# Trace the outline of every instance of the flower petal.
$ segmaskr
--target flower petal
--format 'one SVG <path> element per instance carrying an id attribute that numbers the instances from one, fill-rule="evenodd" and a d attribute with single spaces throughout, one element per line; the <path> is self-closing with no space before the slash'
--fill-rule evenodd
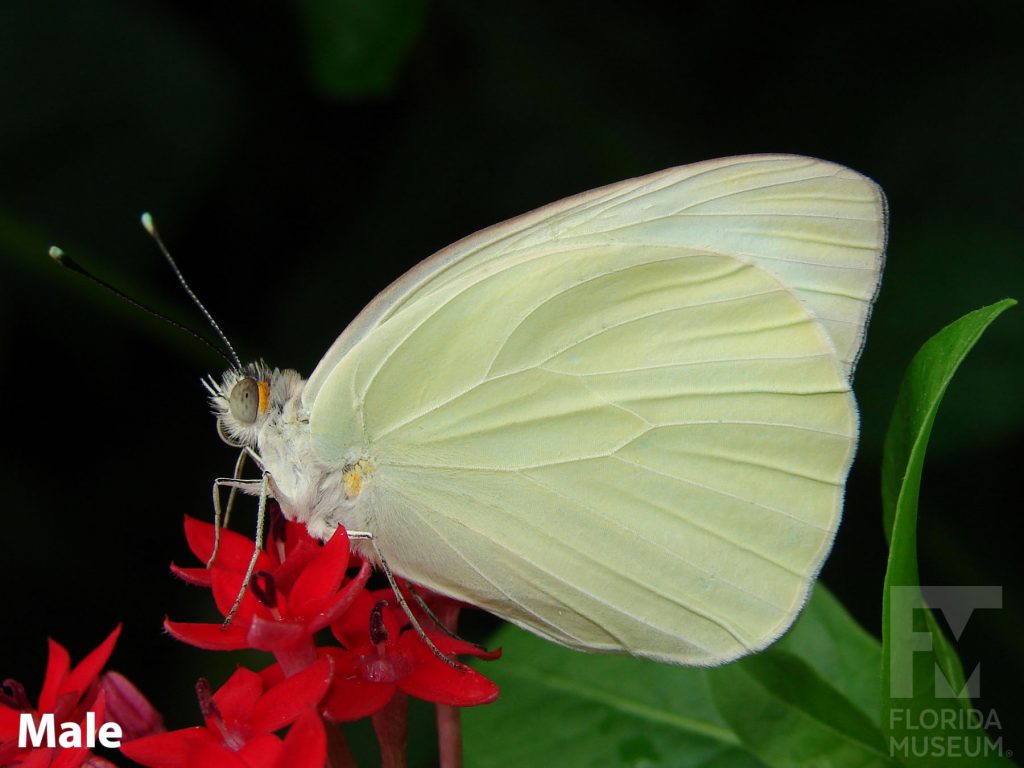
<path id="1" fill-rule="evenodd" d="M 52 768 L 78 768 L 91 754 L 89 748 L 84 746 L 67 748 L 60 748 L 48 764 Z M 96 721 L 102 723 L 105 719 L 105 695 L 101 690 L 96 696 L 94 704 L 89 709 L 96 714 Z M 86 722 L 87 714 L 84 710 L 81 714 L 81 720 L 77 723 L 79 734 L 87 734 Z M 63 723 L 60 728 L 63 732 Z"/>
<path id="2" fill-rule="evenodd" d="M 252 554 L 254 546 L 253 541 L 238 533 L 222 527 L 216 560 L 214 564 L 237 570 L 244 570 L 247 566 Z M 209 560 L 213 552 L 215 537 L 215 528 L 213 524 L 185 515 L 184 520 L 185 537 L 191 550 L 198 560 L 205 565 Z"/>
<path id="3" fill-rule="evenodd" d="M 184 519 L 184 531 L 188 545 L 193 554 L 204 564 L 209 561 L 213 551 L 215 538 L 215 532 L 214 525 L 185 514 Z"/>
<path id="4" fill-rule="evenodd" d="M 287 765 L 293 765 L 290 754 L 286 754 L 284 743 L 277 737 L 268 733 L 254 735 L 237 753 L 238 756 L 248 768 L 273 768 L 283 760 L 287 761 Z M 317 768 L 323 768 L 322 764 Z"/>
<path id="5" fill-rule="evenodd" d="M 369 561 L 364 560 L 360 569 L 356 576 L 347 584 L 331 599 L 322 605 L 317 612 L 307 615 L 307 632 L 314 633 L 319 631 L 341 618 L 365 591 L 365 586 L 372 572 Z"/>
<path id="6" fill-rule="evenodd" d="M 256 673 L 243 667 L 237 667 L 235 671 L 221 687 L 213 695 L 213 699 L 226 725 L 233 729 L 237 726 L 248 732 L 250 719 L 258 701 L 263 693 L 263 685 L 261 677 Z"/>
<path id="7" fill-rule="evenodd" d="M 322 653 L 329 654 L 334 661 L 334 674 L 328 694 L 321 703 L 321 710 L 326 717 L 335 722 L 349 722 L 369 716 L 386 706 L 398 688 L 392 683 L 371 683 L 364 680 L 358 669 L 359 660 L 352 654 L 340 648 L 328 647 L 319 649 Z"/>
<path id="8" fill-rule="evenodd" d="M 95 755 L 90 755 L 82 764 L 82 768 L 117 768 L 119 767 L 105 758 Z"/>
<path id="9" fill-rule="evenodd" d="M 347 611 L 337 619 L 331 622 L 331 629 L 336 638 L 349 650 L 370 647 L 369 628 L 370 616 L 376 605 L 383 600 L 388 603 L 382 610 L 384 625 L 391 637 L 397 636 L 403 626 L 408 625 L 408 620 L 399 607 L 390 588 L 384 588 L 371 591 L 361 590 Z M 353 581 L 357 580 L 362 575 L 362 571 Z"/>
<path id="10" fill-rule="evenodd" d="M 64 680 L 59 690 L 61 694 L 72 692 L 84 693 L 92 684 L 108 661 L 121 630 L 121 626 L 119 623 L 106 639 L 73 668 Z"/>
<path id="11" fill-rule="evenodd" d="M 281 649 L 293 645 L 308 634 L 305 624 L 299 621 L 277 621 L 272 619 L 268 620 L 256 615 L 252 619 L 246 633 L 246 642 L 249 647 L 270 651 Z"/>
<path id="12" fill-rule="evenodd" d="M 278 586 L 282 591 L 289 592 L 307 565 L 321 552 L 322 548 L 320 544 L 312 540 L 307 535 L 307 539 L 300 541 L 288 550 L 287 558 L 273 570 L 273 574 Z"/>
<path id="13" fill-rule="evenodd" d="M 123 740 L 131 740 L 147 735 L 164 732 L 163 720 L 160 714 L 147 699 L 129 680 L 119 673 L 108 670 L 101 678 L 100 686 L 106 697 L 106 716 L 108 721 L 116 722 L 121 728 Z"/>
<path id="14" fill-rule="evenodd" d="M 126 756 L 132 760 L 150 768 L 188 768 L 187 759 L 195 744 L 201 741 L 217 742 L 206 728 L 196 726 L 188 728 L 140 738 L 122 743 L 120 750 Z"/>
<path id="15" fill-rule="evenodd" d="M 309 610 L 315 610 L 328 598 L 336 593 L 341 585 L 347 568 L 350 554 L 350 546 L 346 530 L 340 525 L 319 552 L 315 559 L 309 563 L 296 580 L 289 594 L 289 606 L 294 614 L 302 614 Z"/>
<path id="16" fill-rule="evenodd" d="M 500 692 L 497 685 L 471 668 L 456 669 L 436 657 L 414 632 L 406 632 L 399 641 L 399 651 L 411 660 L 415 660 L 415 670 L 398 682 L 398 687 L 410 695 L 432 702 L 457 706 L 469 706 L 488 703 L 495 700 Z"/>
<path id="17" fill-rule="evenodd" d="M 252 715 L 251 726 L 253 732 L 273 732 L 293 722 L 304 711 L 316 705 L 323 697 L 327 691 L 333 675 L 333 662 L 330 656 L 324 655 L 316 662 L 300 672 L 288 677 L 265 693 L 257 703 Z"/>
<path id="18" fill-rule="evenodd" d="M 264 684 L 264 690 L 267 690 L 283 681 L 285 676 L 279 663 L 274 663 L 259 672 Z"/>
<path id="19" fill-rule="evenodd" d="M 221 614 L 227 616 L 233 607 L 241 589 L 245 573 L 244 571 L 236 571 L 214 566 L 211 570 L 211 584 L 213 597 Z M 254 613 L 259 612 L 266 617 L 271 614 L 259 603 L 251 589 L 246 589 L 237 610 L 232 618 L 232 624 L 247 625 Z M 260 569 L 258 560 L 257 569 Z"/>
<path id="20" fill-rule="evenodd" d="M 322 720 L 314 710 L 310 709 L 302 713 L 285 737 L 284 746 L 286 761 L 280 762 L 280 768 L 323 768 L 326 761 L 326 736 Z"/>
<path id="21" fill-rule="evenodd" d="M 47 768 L 51 765 L 51 761 L 55 751 L 50 749 L 42 748 L 33 750 L 23 761 L 16 764 L 19 768 Z"/>
<path id="22" fill-rule="evenodd" d="M 52 639 L 48 639 L 49 650 L 47 668 L 38 703 L 38 709 L 40 713 L 53 712 L 63 683 L 68 674 L 70 667 L 70 656 L 64 647 Z"/>
<path id="23" fill-rule="evenodd" d="M 324 715 L 334 722 L 349 722 L 358 720 L 373 714 L 387 705 L 397 690 L 396 684 L 378 684 L 347 680 L 337 680 L 332 685 L 327 696 L 320 705 Z"/>
<path id="24" fill-rule="evenodd" d="M 490 651 L 460 638 L 455 638 L 435 632 L 428 631 L 427 634 L 441 652 L 449 656 L 462 655 L 468 655 L 487 660 L 495 660 L 503 656 L 501 647 Z"/>
<path id="25" fill-rule="evenodd" d="M 90 750 L 86 746 L 81 747 L 65 748 L 60 749 L 52 758 L 48 764 L 50 768 L 79 768 L 91 754 Z"/>
<path id="26" fill-rule="evenodd" d="M 198 586 L 209 588 L 211 585 L 211 574 L 210 570 L 204 567 L 192 568 L 177 566 L 173 561 L 170 565 L 171 572 L 187 583 Z"/>
<path id="27" fill-rule="evenodd" d="M 2 747 L 3 742 L 17 739 L 21 712 L 17 710 L 11 709 L 0 703 L 0 747 Z M 2 753 L 2 748 L 0 748 L 0 755 Z M 0 765 L 4 765 L 1 761 Z"/>
<path id="28" fill-rule="evenodd" d="M 452 668 L 439 661 L 438 664 L 420 668 L 399 682 L 398 687 L 410 695 L 427 701 L 455 706 L 472 706 L 490 703 L 497 699 L 499 694 L 499 687 L 481 674 L 470 668 L 460 671 Z"/>
<path id="29" fill-rule="evenodd" d="M 190 745 L 185 766 L 189 768 L 249 768 L 246 764 L 238 755 L 227 748 L 219 742 L 202 740 Z"/>
<path id="30" fill-rule="evenodd" d="M 175 622 L 165 619 L 164 628 L 174 638 L 199 648 L 210 650 L 238 650 L 250 647 L 245 635 L 245 629 L 233 623 L 225 629 L 219 624 L 214 624 Z"/>
<path id="31" fill-rule="evenodd" d="M 294 521 L 286 521 L 284 528 L 285 559 L 292 558 L 295 548 L 299 547 L 313 545 L 318 551 L 322 543 L 310 535 L 305 524 Z"/>

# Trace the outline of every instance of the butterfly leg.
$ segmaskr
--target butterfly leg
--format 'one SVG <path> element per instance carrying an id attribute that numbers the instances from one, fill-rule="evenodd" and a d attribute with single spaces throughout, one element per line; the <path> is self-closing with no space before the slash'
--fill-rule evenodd
<path id="1" fill-rule="evenodd" d="M 378 546 L 374 534 L 366 531 L 356 531 L 348 530 L 349 540 L 364 540 L 369 542 L 384 574 L 400 606 L 420 638 L 434 654 L 438 658 L 453 668 L 463 672 L 466 668 L 464 665 L 441 652 L 427 635 L 411 610 L 398 585 L 395 576 Z"/>
<path id="2" fill-rule="evenodd" d="M 470 641 L 466 640 L 453 631 L 438 617 L 412 583 L 406 581 L 405 585 L 415 601 L 424 612 L 440 630 L 450 638 L 466 643 L 470 643 L 484 651 L 484 647 Z"/>
<path id="3" fill-rule="evenodd" d="M 219 479 L 225 481 L 221 484 L 246 490 L 254 484 L 259 482 L 259 500 L 256 529 L 253 552 L 248 565 L 239 591 L 223 623 L 225 628 L 229 625 L 240 605 L 246 590 L 249 586 L 262 545 L 265 523 L 267 503 L 271 481 L 271 477 L 268 472 L 264 472 L 260 480 L 237 480 Z"/>
<path id="4" fill-rule="evenodd" d="M 253 486 L 260 481 L 247 481 L 242 479 L 241 475 L 246 459 L 250 458 L 262 472 L 266 472 L 262 460 L 251 448 L 243 447 L 236 462 L 232 478 L 219 478 L 214 481 L 213 487 L 214 525 L 214 546 L 210 557 L 207 562 L 207 567 L 211 567 L 215 560 L 219 549 L 221 529 L 229 525 L 231 512 L 238 490 L 242 490 L 240 484 L 249 483 Z M 229 486 L 230 490 L 226 509 L 222 516 L 220 500 L 220 487 Z"/>
<path id="5" fill-rule="evenodd" d="M 238 490 L 238 485 L 234 483 L 229 484 L 226 478 L 219 478 L 214 481 L 212 490 L 214 513 L 214 544 L 212 552 L 206 564 L 208 568 L 212 566 L 219 551 L 221 529 L 229 525 L 231 513 Z M 238 457 L 231 480 L 240 481 L 242 472 L 247 455 L 245 451 L 241 451 Z M 230 488 L 226 509 L 222 515 L 220 488 L 226 485 Z"/>

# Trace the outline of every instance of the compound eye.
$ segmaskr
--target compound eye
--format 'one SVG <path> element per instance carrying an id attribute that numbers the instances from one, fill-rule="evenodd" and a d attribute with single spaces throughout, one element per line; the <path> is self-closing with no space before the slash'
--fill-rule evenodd
<path id="1" fill-rule="evenodd" d="M 244 425 L 251 425 L 256 421 L 259 410 L 260 393 L 258 383 L 252 378 L 247 377 L 240 380 L 233 386 L 229 398 L 229 411 L 236 421 Z"/>

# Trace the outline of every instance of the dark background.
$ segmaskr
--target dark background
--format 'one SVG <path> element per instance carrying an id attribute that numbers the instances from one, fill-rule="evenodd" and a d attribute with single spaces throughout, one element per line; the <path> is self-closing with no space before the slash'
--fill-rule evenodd
<path id="1" fill-rule="evenodd" d="M 873 177 L 886 189 L 893 210 L 889 262 L 855 387 L 862 405 L 863 438 L 835 551 L 822 577 L 863 624 L 877 634 L 885 553 L 878 490 L 881 441 L 903 369 L 925 338 L 963 313 L 1006 296 L 1024 298 L 1024 106 L 1024 5 L 998 2 L 792 6 L 751 2 L 625 4 L 620 1 L 492 3 L 392 0 L 340 2 L 332 17 L 323 0 L 273 4 L 91 0 L 4 0 L 0 8 L 0 482 L 2 493 L 0 676 L 20 678 L 35 695 L 43 672 L 47 634 L 67 644 L 76 660 L 121 620 L 126 627 L 112 664 L 136 680 L 178 726 L 196 721 L 191 686 L 200 674 L 220 682 L 238 656 L 212 657 L 161 635 L 164 614 L 185 620 L 207 615 L 202 594 L 168 575 L 169 560 L 192 564 L 180 531 L 184 512 L 209 520 L 211 478 L 230 472 L 234 454 L 217 440 L 198 377 L 223 365 L 204 348 L 51 265 L 44 251 L 54 241 L 107 280 L 180 319 L 202 325 L 136 220 L 150 209 L 188 277 L 245 357 L 309 372 L 343 327 L 373 295 L 414 263 L 465 234 L 571 193 L 674 165 L 730 154 L 769 151 L 805 153 L 844 163 Z M 1003 584 L 1004 609 L 975 614 L 959 646 L 968 670 L 981 661 L 984 705 L 996 707 L 1008 737 L 1024 723 L 1016 688 L 1024 675 L 1019 520 L 1024 309 L 1001 318 L 964 365 L 939 416 L 921 498 L 921 559 L 924 584 Z"/>

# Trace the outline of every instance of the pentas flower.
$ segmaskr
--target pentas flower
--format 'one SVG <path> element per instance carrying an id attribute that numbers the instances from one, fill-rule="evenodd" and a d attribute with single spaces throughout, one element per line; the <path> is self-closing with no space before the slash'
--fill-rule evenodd
<path id="1" fill-rule="evenodd" d="M 390 589 L 361 592 L 349 610 L 330 628 L 344 648 L 327 647 L 319 650 L 334 658 L 335 674 L 329 694 L 321 705 L 325 715 L 335 721 L 346 721 L 358 719 L 381 710 L 400 692 L 434 703 L 461 707 L 489 703 L 497 698 L 499 691 L 495 684 L 474 670 L 452 661 L 458 655 L 469 655 L 489 660 L 500 657 L 500 650 L 490 652 L 432 628 L 428 619 L 420 622 L 427 636 L 436 648 L 450 660 L 441 659 L 414 630 L 406 614 L 394 605 L 395 601 Z"/>
<path id="2" fill-rule="evenodd" d="M 96 725 L 104 723 L 105 707 L 105 693 L 100 689 L 99 674 L 109 659 L 120 632 L 120 624 L 102 643 L 73 668 L 70 664 L 70 656 L 64 647 L 50 638 L 46 674 L 36 706 L 32 706 L 22 685 L 13 679 L 5 680 L 0 688 L 0 766 L 20 766 L 24 768 L 77 768 L 90 759 L 92 766 L 109 765 L 107 761 L 95 757 L 86 746 L 62 748 L 18 746 L 19 726 L 22 713 L 31 713 L 37 728 L 43 715 L 52 713 L 57 733 L 62 723 L 77 723 L 84 734 L 87 713 L 94 713 Z"/>
<path id="3" fill-rule="evenodd" d="M 165 621 L 165 627 L 172 636 L 197 647 L 215 650 L 254 648 L 274 652 L 289 674 L 303 668 L 315 660 L 312 636 L 339 618 L 362 591 L 370 574 L 370 565 L 363 560 L 358 576 L 343 585 L 350 558 L 350 546 L 346 531 L 341 526 L 323 546 L 311 539 L 301 525 L 281 526 L 269 536 L 266 550 L 260 552 L 252 580 L 228 626 Z M 217 558 L 209 569 L 209 585 L 221 614 L 228 615 L 239 593 L 252 551 L 252 542 L 229 531 L 223 531 Z M 186 517 L 186 535 L 195 554 L 201 559 L 208 559 L 213 549 L 213 526 Z M 175 571 L 197 585 L 206 580 L 193 570 L 179 568 Z"/>
<path id="4" fill-rule="evenodd" d="M 303 525 L 285 522 L 278 509 L 272 509 L 266 546 L 258 553 L 253 575 L 237 608 L 232 612 L 253 553 L 253 542 L 238 534 L 222 530 L 217 554 L 208 568 L 171 567 L 173 571 L 188 582 L 211 589 L 220 612 L 231 619 L 227 626 L 164 621 L 167 632 L 189 644 L 212 650 L 258 649 L 272 652 L 278 662 L 260 673 L 263 690 L 274 690 L 326 662 L 334 672 L 316 700 L 312 688 L 303 702 L 331 721 L 349 721 L 372 715 L 384 764 L 404 764 L 407 696 L 414 696 L 437 704 L 441 752 L 446 765 L 460 763 L 457 707 L 487 703 L 497 698 L 498 688 L 484 676 L 454 660 L 459 654 L 491 659 L 500 656 L 443 633 L 426 614 L 418 620 L 434 649 L 423 640 L 389 589 L 366 591 L 371 565 L 362 559 L 356 577 L 345 580 L 351 561 L 348 533 L 340 526 L 324 545 L 310 537 Z M 196 765 L 255 766 L 260 744 L 270 735 L 265 730 L 232 727 L 224 707 L 208 696 L 213 705 L 202 705 L 208 727 L 177 732 L 163 740 L 134 741 L 126 754 L 152 766 Z M 186 517 L 185 530 L 190 549 L 202 563 L 210 562 L 214 547 L 214 526 Z M 342 733 L 335 725 L 330 742 L 331 764 L 351 764 Z M 316 716 L 303 714 L 281 745 L 297 744 L 297 733 L 324 728 Z M 445 624 L 454 624 L 459 604 L 440 596 L 428 595 Z M 316 647 L 313 636 L 328 625 L 343 647 Z M 257 768 L 278 768 L 274 761 L 286 759 L 275 747 L 266 747 L 266 761 Z M 247 672 L 249 698 L 257 687 Z M 295 757 L 287 765 L 302 765 Z"/>
<path id="5" fill-rule="evenodd" d="M 268 504 L 268 518 L 269 522 L 266 547 L 259 554 L 257 569 L 272 571 L 278 569 L 287 560 L 291 561 L 289 568 L 298 572 L 319 549 L 319 543 L 309 535 L 304 525 L 286 520 L 281 512 L 278 504 L 271 500 Z M 211 587 L 211 570 L 205 566 L 213 556 L 216 540 L 215 526 L 186 515 L 183 522 L 186 540 L 193 554 L 203 563 L 202 567 L 180 567 L 172 563 L 171 570 L 185 581 L 200 586 Z M 254 546 L 253 541 L 229 529 L 222 528 L 214 565 L 221 568 L 244 572 L 250 561 Z"/>
<path id="6" fill-rule="evenodd" d="M 124 743 L 120 750 L 129 758 L 150 768 L 323 768 L 326 758 L 326 737 L 321 719 L 314 707 L 327 691 L 332 675 L 331 659 L 323 658 L 303 670 L 273 685 L 266 685 L 259 674 L 240 667 L 216 693 L 211 693 L 208 682 L 201 679 L 195 688 L 205 725 L 145 737 Z M 274 733 L 290 725 L 288 733 L 282 740 Z"/>

